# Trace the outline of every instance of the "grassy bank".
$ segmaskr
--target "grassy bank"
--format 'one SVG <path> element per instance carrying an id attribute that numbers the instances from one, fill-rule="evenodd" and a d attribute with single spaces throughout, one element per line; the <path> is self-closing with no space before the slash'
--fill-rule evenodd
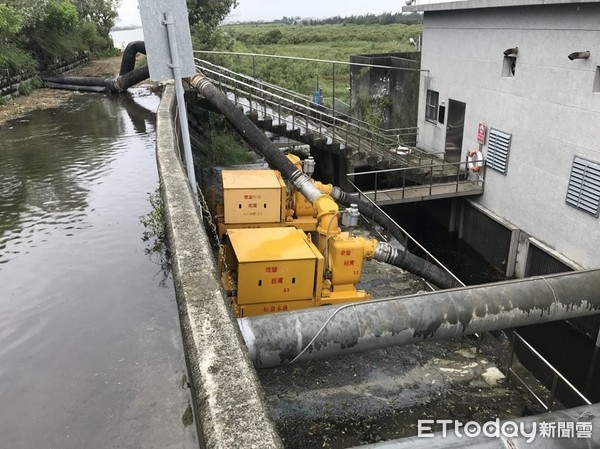
<path id="1" fill-rule="evenodd" d="M 415 47 L 408 41 L 411 37 L 415 39 L 421 34 L 422 28 L 420 24 L 413 25 L 393 24 L 386 25 L 374 24 L 369 25 L 347 24 L 315 25 L 299 25 L 276 23 L 269 24 L 249 24 L 227 25 L 222 28 L 233 40 L 233 51 L 341 61 L 349 61 L 349 55 L 415 51 Z M 326 97 L 332 95 L 333 65 L 306 61 L 294 61 L 257 57 L 253 58 L 244 56 L 234 56 L 219 59 L 226 65 L 234 70 L 277 84 L 307 95 L 311 94 L 317 85 L 322 88 Z M 349 85 L 349 72 L 347 64 L 340 64 L 335 66 L 336 98 L 347 99 L 347 92 Z"/>

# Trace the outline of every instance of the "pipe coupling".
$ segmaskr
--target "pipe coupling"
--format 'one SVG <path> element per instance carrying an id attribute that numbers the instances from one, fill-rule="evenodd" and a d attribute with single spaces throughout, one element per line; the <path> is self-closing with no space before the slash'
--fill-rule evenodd
<path id="1" fill-rule="evenodd" d="M 296 170 L 289 178 L 294 186 L 311 204 L 315 203 L 316 199 L 322 195 L 321 191 L 315 187 L 310 178 L 306 174 L 299 170 Z"/>
<path id="2" fill-rule="evenodd" d="M 374 260 L 385 263 L 391 263 L 398 255 L 398 250 L 387 242 L 378 242 L 375 251 L 373 258 Z"/>
<path id="3" fill-rule="evenodd" d="M 211 84 L 209 80 L 203 74 L 199 73 L 197 73 L 197 74 L 190 78 L 190 83 L 199 93 L 203 93 L 204 90 L 206 86 Z"/>
<path id="4" fill-rule="evenodd" d="M 330 195 L 335 201 L 339 202 L 343 197 L 344 192 L 342 191 L 340 187 L 334 186 L 331 190 Z"/>
<path id="5" fill-rule="evenodd" d="M 114 79 L 115 80 L 111 79 L 110 78 L 106 80 L 106 84 L 107 86 L 111 86 L 112 84 L 112 88 L 108 88 L 113 92 L 117 93 L 121 93 L 125 91 L 126 89 L 122 87 L 120 83 L 119 82 L 119 78 L 121 78 L 122 77 L 118 77 Z"/>

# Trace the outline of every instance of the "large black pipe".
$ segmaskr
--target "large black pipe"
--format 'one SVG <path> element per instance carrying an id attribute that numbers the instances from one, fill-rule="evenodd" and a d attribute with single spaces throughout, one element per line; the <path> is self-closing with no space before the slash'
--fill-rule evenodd
<path id="1" fill-rule="evenodd" d="M 139 53 L 146 55 L 146 49 L 144 41 L 133 41 L 128 44 L 123 52 L 119 74 L 119 75 L 123 75 L 135 69 L 136 56 Z"/>
<path id="2" fill-rule="evenodd" d="M 288 363 L 296 359 L 305 360 L 420 342 L 426 340 L 435 340 L 591 315 L 600 313 L 600 269 L 596 269 L 464 288 L 447 290 L 395 299 L 366 301 L 339 306 L 330 306 L 238 319 L 251 359 L 258 368 L 269 368 Z"/>
<path id="3" fill-rule="evenodd" d="M 125 91 L 136 84 L 149 78 L 149 70 L 147 64 L 141 67 L 128 72 L 115 78 L 90 77 L 74 76 L 46 77 L 42 77 L 47 87 L 70 90 L 75 90 L 99 92 L 120 93 Z"/>
<path id="4" fill-rule="evenodd" d="M 270 165 L 280 171 L 285 178 L 290 179 L 303 194 L 312 202 L 320 192 L 311 189 L 312 185 L 310 181 L 265 135 L 245 114 L 202 74 L 196 74 L 190 80 L 190 84 L 229 121 L 242 137 L 265 158 Z M 451 288 L 460 285 L 451 275 L 433 264 L 406 251 L 394 250 L 384 261 L 416 274 L 441 288 Z M 393 235 L 401 242 L 405 239 L 387 217 L 367 202 L 345 193 L 336 187 L 332 193 L 333 199 L 348 206 L 352 203 L 357 204 L 361 213 L 374 218 L 381 225 L 394 231 Z"/>
<path id="5" fill-rule="evenodd" d="M 65 84 L 59 83 L 55 83 L 46 81 L 44 85 L 48 88 L 85 92 L 106 93 L 106 86 L 84 85 Z"/>

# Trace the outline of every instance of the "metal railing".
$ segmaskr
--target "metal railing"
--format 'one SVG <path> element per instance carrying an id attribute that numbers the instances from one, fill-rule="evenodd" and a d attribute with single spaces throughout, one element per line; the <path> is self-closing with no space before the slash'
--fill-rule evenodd
<path id="1" fill-rule="evenodd" d="M 359 198 L 361 198 L 368 202 L 383 215 L 388 218 L 388 227 L 386 230 L 387 235 L 390 235 L 390 223 L 392 223 L 395 228 L 399 230 L 405 241 L 399 243 L 403 245 L 407 251 L 420 256 L 431 263 L 439 267 L 453 278 L 460 286 L 465 287 L 466 285 L 453 273 L 414 238 L 401 226 L 379 207 L 376 203 L 357 188 L 359 194 Z M 389 239 L 386 236 L 378 232 L 380 238 L 386 241 Z M 365 217 L 372 222 L 370 223 L 375 223 L 375 216 L 371 217 Z M 355 188 L 357 187 L 349 181 Z"/>
<path id="2" fill-rule="evenodd" d="M 347 180 L 356 190 L 359 194 L 365 197 L 370 194 L 356 186 L 358 177 L 370 176 L 374 177 L 372 195 L 375 204 L 378 200 L 377 195 L 395 192 L 401 192 L 401 199 L 405 199 L 407 189 L 427 187 L 427 195 L 433 195 L 435 187 L 443 184 L 445 194 L 458 193 L 461 185 L 468 185 L 477 187 L 477 192 L 484 190 L 485 166 L 484 161 L 458 162 L 447 162 L 436 163 L 433 157 L 429 165 L 421 164 L 420 158 L 417 165 L 390 169 L 351 173 L 347 173 L 347 178 L 352 178 L 354 182 L 350 179 Z M 394 181 L 402 184 L 396 187 L 379 188 L 380 174 L 392 175 L 397 173 L 401 175 L 399 179 L 390 180 L 390 176 L 387 177 L 387 183 Z M 468 164 L 482 162 L 480 172 L 469 175 Z M 407 177 L 410 182 L 420 181 L 417 185 L 413 184 L 407 185 Z M 407 160 L 406 165 L 410 165 Z"/>
<path id="3" fill-rule="evenodd" d="M 538 402 L 546 411 L 553 411 L 556 398 L 556 392 L 559 380 L 563 382 L 573 393 L 581 399 L 584 404 L 591 405 L 590 401 L 574 386 L 551 364 L 522 337 L 514 330 L 509 359 L 507 364 L 506 375 L 508 381 L 513 375 L 520 383 Z M 513 368 L 514 355 L 517 342 L 519 342 L 545 366 L 550 369 L 553 375 L 552 382 L 548 398 L 544 401 L 526 382 L 523 378 L 518 375 Z"/>
<path id="4" fill-rule="evenodd" d="M 372 127 L 367 123 L 340 113 L 329 107 L 315 104 L 310 97 L 252 77 L 235 72 L 207 61 L 196 58 L 196 66 L 218 87 L 231 95 L 233 102 L 251 112 L 258 113 L 260 118 L 269 118 L 279 125 L 285 124 L 287 129 L 297 129 L 302 133 L 313 133 L 332 142 L 337 141 L 345 146 L 372 153 L 382 158 L 398 159 L 397 148 L 404 145 L 408 148 L 409 142 L 403 143 L 402 138 L 408 136 L 415 136 L 405 129 L 400 133 L 392 134 L 381 129 Z M 415 159 L 423 157 L 423 152 L 414 149 Z"/>

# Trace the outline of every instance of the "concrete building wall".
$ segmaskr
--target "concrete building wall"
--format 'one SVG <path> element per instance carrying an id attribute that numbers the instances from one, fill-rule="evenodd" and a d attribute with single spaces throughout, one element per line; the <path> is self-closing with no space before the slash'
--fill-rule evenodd
<path id="1" fill-rule="evenodd" d="M 366 103 L 373 108 L 377 108 L 378 101 L 383 97 L 390 102 L 384 106 L 381 116 L 382 120 L 378 125 L 384 129 L 405 128 L 412 128 L 416 126 L 419 84 L 420 52 L 408 52 L 374 55 L 353 55 L 349 58 L 351 63 L 370 64 L 397 68 L 401 70 L 378 67 L 369 68 L 358 66 L 350 66 L 351 73 L 352 105 L 354 116 L 362 120 L 367 120 Z"/>
<path id="2" fill-rule="evenodd" d="M 477 123 L 485 123 L 489 129 L 494 128 L 513 134 L 506 176 L 489 168 L 486 173 L 485 193 L 477 202 L 562 254 L 585 267 L 600 266 L 600 220 L 565 203 L 568 180 L 575 155 L 600 163 L 600 92 L 592 92 L 600 61 L 600 2 L 461 10 L 425 11 L 421 68 L 430 70 L 422 74 L 419 95 L 419 129 L 418 146 L 432 152 L 445 151 L 446 125 L 425 121 L 425 103 L 427 88 L 439 92 L 439 102 L 447 107 L 450 99 L 466 103 L 462 152 L 463 161 L 468 150 L 477 148 Z M 515 77 L 502 77 L 504 50 L 518 46 Z M 591 58 L 570 61 L 567 57 L 572 51 L 591 51 Z M 488 139 L 481 149 L 487 155 Z"/>

